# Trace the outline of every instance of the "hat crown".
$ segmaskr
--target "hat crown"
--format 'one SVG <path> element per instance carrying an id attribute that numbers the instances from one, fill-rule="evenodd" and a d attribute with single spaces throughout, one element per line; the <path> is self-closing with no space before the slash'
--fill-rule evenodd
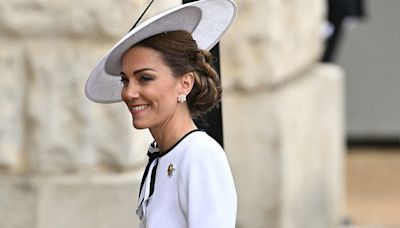
<path id="1" fill-rule="evenodd" d="M 154 17 L 140 24 L 132 30 L 123 38 L 115 45 L 107 59 L 105 63 L 105 70 L 107 74 L 118 76 L 120 75 L 123 54 L 131 47 L 135 44 L 145 39 L 150 37 L 164 32 L 168 32 L 178 30 L 182 30 L 189 31 L 191 34 L 198 24 L 201 19 L 202 14 L 200 9 L 193 7 L 186 7 L 173 11 L 173 14 L 169 13 L 162 17 Z M 175 18 L 182 18 L 182 20 L 176 21 Z M 186 17 L 189 13 L 190 17 Z"/>

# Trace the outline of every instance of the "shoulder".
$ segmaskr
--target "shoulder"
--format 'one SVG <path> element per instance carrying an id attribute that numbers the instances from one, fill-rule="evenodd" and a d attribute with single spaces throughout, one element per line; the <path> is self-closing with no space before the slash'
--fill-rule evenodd
<path id="1" fill-rule="evenodd" d="M 180 205 L 182 209 L 188 218 L 188 225 L 191 227 L 234 227 L 236 215 L 237 200 L 235 186 L 226 155 L 221 146 L 212 138 L 204 132 L 194 132 L 189 139 L 183 155 L 183 160 L 181 164 L 181 169 L 178 182 L 178 193 Z"/>
<path id="2" fill-rule="evenodd" d="M 225 153 L 223 149 L 217 141 L 216 141 L 205 132 L 201 131 L 198 131 L 193 133 L 188 137 L 187 146 L 185 151 L 184 156 L 186 159 L 195 158 L 199 159 L 203 158 L 207 158 L 211 157 L 216 158 L 226 158 Z"/>
<path id="3" fill-rule="evenodd" d="M 183 170 L 182 175 L 188 175 L 189 173 L 203 175 L 203 176 L 212 175 L 216 173 L 225 173 L 230 176 L 230 169 L 227 157 L 222 147 L 214 139 L 204 132 L 199 131 L 192 133 L 189 137 L 182 155 L 181 166 Z"/>

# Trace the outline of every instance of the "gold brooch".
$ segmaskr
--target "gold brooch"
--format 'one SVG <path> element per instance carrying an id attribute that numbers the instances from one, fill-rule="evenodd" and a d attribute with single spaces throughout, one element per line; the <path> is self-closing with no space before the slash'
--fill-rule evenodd
<path id="1" fill-rule="evenodd" d="M 167 170 L 168 176 L 171 177 L 173 173 L 173 172 L 175 169 L 174 165 L 171 163 L 170 163 Z"/>

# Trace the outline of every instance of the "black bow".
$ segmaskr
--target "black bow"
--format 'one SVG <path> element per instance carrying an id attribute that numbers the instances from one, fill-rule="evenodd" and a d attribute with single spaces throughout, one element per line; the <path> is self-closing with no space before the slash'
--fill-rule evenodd
<path id="1" fill-rule="evenodd" d="M 155 142 L 153 142 L 150 146 L 149 150 L 147 154 L 149 158 L 148 164 L 146 166 L 141 182 L 140 188 L 139 195 L 142 190 L 144 183 L 149 171 L 151 165 L 154 160 L 160 157 L 160 153 L 155 145 Z M 156 175 L 156 171 L 158 163 L 158 161 L 155 166 L 152 169 L 151 173 L 150 186 L 150 190 L 149 197 L 153 194 L 154 190 L 155 181 Z"/>

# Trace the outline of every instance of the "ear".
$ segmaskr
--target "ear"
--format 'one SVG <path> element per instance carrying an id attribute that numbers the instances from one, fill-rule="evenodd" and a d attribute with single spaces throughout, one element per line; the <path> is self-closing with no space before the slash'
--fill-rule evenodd
<path id="1" fill-rule="evenodd" d="M 193 72 L 189 72 L 182 76 L 179 81 L 178 90 L 179 94 L 181 94 L 188 95 L 191 91 L 193 87 L 194 83 L 194 74 Z"/>

